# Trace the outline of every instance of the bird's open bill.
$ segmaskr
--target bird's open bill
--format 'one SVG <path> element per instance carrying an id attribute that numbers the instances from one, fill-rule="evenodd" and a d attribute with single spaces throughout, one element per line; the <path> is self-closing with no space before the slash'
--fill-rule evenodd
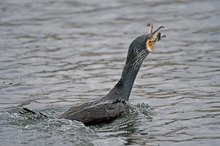
<path id="1" fill-rule="evenodd" d="M 163 38 L 167 36 L 165 35 L 161 35 L 161 34 L 160 30 L 165 28 L 164 26 L 160 26 L 159 28 L 154 31 L 153 30 L 153 24 L 147 24 L 148 29 L 148 33 L 149 37 L 147 40 L 146 45 L 147 48 L 146 49 L 150 52 L 152 52 L 154 48 L 155 44 L 158 40 L 158 42 Z"/>

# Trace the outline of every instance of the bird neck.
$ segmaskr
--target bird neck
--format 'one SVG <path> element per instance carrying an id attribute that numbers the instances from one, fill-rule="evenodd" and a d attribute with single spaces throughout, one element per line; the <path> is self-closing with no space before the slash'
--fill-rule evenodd
<path id="1" fill-rule="evenodd" d="M 129 99 L 130 94 L 133 86 L 133 84 L 136 78 L 138 72 L 142 64 L 144 59 L 145 59 L 148 54 L 144 49 L 143 52 L 142 52 L 137 55 L 128 54 L 128 55 L 125 66 L 124 67 L 120 80 L 118 82 L 114 87 L 108 94 L 106 97 L 107 99 L 111 99 L 113 100 L 118 99 L 122 99 L 128 101 Z"/>

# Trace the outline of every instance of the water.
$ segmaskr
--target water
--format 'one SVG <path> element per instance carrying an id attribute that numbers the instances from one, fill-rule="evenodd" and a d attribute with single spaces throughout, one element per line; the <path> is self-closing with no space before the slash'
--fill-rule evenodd
<path id="1" fill-rule="evenodd" d="M 110 1 L 104 0 L 61 0 L 39 0 L 35 1 L 21 0 L 0 0 L 0 113 L 0 145 L 96 145 L 118 145 L 181 146 L 220 146 L 220 140 L 220 52 L 220 12 L 218 0 L 205 1 L 175 0 L 158 0 L 154 1 L 146 0 L 134 1 L 114 0 Z M 128 46 L 134 38 L 146 32 L 146 25 L 149 21 L 154 23 L 155 27 L 162 25 L 166 27 L 165 33 L 168 37 L 156 45 L 155 51 L 146 58 L 135 82 L 131 96 L 130 101 L 134 108 L 130 114 L 120 118 L 110 124 L 100 126 L 88 127 L 79 122 L 60 119 L 56 119 L 56 116 L 64 112 L 71 105 L 76 105 L 91 100 L 103 97 L 112 88 L 119 78 L 124 64 Z M 26 107 L 49 115 L 50 120 L 36 119 L 30 119 L 20 116 L 17 111 L 21 107 Z"/>

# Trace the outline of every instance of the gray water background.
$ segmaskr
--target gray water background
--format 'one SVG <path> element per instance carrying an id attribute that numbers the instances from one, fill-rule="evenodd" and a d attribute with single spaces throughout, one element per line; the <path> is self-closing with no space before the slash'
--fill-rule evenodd
<path id="1" fill-rule="evenodd" d="M 131 0 L 35 0 L 0 0 L 0 145 L 8 146 L 21 145 L 43 145 L 92 145 L 99 146 L 120 145 L 177 146 L 220 146 L 220 0 L 141 0 L 137 1 Z M 145 25 L 150 22 L 156 27 L 163 25 L 167 28 L 162 32 L 168 36 L 156 45 L 155 51 L 146 58 L 135 82 L 130 99 L 131 103 L 134 107 L 134 111 L 128 115 L 118 119 L 112 123 L 102 126 L 86 127 L 79 122 L 53 118 L 66 110 L 70 106 L 103 97 L 114 85 L 120 77 L 129 45 L 134 38 L 147 32 Z M 25 107 L 42 112 L 50 116 L 49 120 L 28 119 L 19 115 L 18 111 L 20 107 Z"/>

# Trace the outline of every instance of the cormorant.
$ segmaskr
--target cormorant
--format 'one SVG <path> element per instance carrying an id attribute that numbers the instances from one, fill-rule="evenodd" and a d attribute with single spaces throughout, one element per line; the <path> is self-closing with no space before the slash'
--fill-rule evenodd
<path id="1" fill-rule="evenodd" d="M 126 62 L 120 79 L 114 87 L 107 95 L 100 99 L 98 99 L 92 102 L 87 102 L 77 106 L 74 106 L 69 109 L 58 118 L 61 118 L 73 120 L 80 121 L 86 125 L 92 125 L 104 123 L 108 123 L 112 121 L 129 110 L 128 102 L 131 91 L 137 74 L 141 66 L 143 61 L 150 52 L 152 52 L 156 42 L 162 40 L 160 39 L 166 36 L 161 34 L 160 30 L 165 26 L 161 26 L 153 32 L 153 24 L 147 24 L 149 30 L 148 34 L 142 35 L 133 40 L 129 47 Z M 22 113 L 26 113 L 37 114 L 29 109 L 24 108 Z M 46 117 L 41 112 L 40 115 Z"/>

